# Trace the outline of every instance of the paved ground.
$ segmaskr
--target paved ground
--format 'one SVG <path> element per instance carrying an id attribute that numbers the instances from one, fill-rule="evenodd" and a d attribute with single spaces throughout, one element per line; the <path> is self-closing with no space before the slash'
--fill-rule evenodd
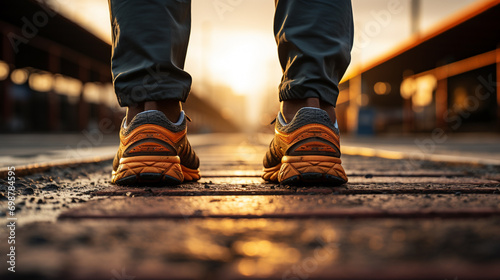
<path id="1" fill-rule="evenodd" d="M 342 158 L 351 182 L 343 186 L 333 188 L 322 186 L 290 187 L 265 183 L 260 179 L 261 159 L 268 140 L 265 136 L 207 135 L 194 141 L 202 162 L 202 181 L 171 188 L 140 187 L 120 188 L 109 184 L 110 161 L 64 168 L 52 168 L 49 172 L 21 177 L 16 179 L 16 273 L 8 272 L 5 259 L 10 246 L 5 238 L 10 232 L 6 225 L 0 228 L 0 251 L 4 257 L 0 269 L 0 279 L 302 279 L 500 279 L 500 165 L 454 164 L 425 161 L 418 159 L 397 159 L 370 157 L 346 155 Z M 3 223 L 7 225 L 7 181 L 3 180 L 0 189 L 0 206 Z"/>

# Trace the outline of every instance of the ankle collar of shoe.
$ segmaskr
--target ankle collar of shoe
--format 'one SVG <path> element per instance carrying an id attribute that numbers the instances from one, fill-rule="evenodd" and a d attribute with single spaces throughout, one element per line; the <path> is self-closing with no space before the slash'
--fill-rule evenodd
<path id="1" fill-rule="evenodd" d="M 176 126 L 182 125 L 183 122 L 186 116 L 184 111 L 182 110 L 178 119 L 177 122 L 173 123 L 173 122 L 171 123 Z M 163 114 L 164 113 L 158 110 L 146 110 L 148 111 L 144 111 L 137 114 L 131 122 L 132 123 L 137 116 L 140 115 L 148 113 L 158 112 Z M 127 122 L 126 117 L 123 122 L 123 128 L 127 129 Z"/>

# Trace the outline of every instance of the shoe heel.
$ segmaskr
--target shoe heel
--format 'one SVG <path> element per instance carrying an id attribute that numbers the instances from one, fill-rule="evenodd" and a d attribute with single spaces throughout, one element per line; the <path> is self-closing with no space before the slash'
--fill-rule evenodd
<path id="1" fill-rule="evenodd" d="M 112 172 L 112 182 L 121 185 L 125 185 L 147 183 L 178 184 L 184 182 L 184 177 L 180 163 L 180 158 L 177 156 L 136 156 L 132 157 L 124 158 L 120 159 L 120 164 L 117 170 Z"/>
<path id="2" fill-rule="evenodd" d="M 341 159 L 336 157 L 324 156 L 285 156 L 282 158 L 281 167 L 278 176 L 278 181 L 284 184 L 307 183 L 324 183 L 330 185 L 340 185 L 346 183 L 348 180 L 345 172 L 341 164 Z"/>

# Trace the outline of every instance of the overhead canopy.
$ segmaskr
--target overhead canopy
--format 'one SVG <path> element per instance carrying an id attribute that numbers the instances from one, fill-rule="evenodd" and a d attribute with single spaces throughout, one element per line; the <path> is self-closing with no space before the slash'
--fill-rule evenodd
<path id="1" fill-rule="evenodd" d="M 72 59 L 76 56 L 81 60 L 88 60 L 101 75 L 108 76 L 101 78 L 110 79 L 109 68 L 109 64 L 111 52 L 111 46 L 87 30 L 70 20 L 61 15 L 50 10 L 45 4 L 30 0 L 16 0 L 14 1 L 0 1 L 0 28 L 7 37 L 3 37 L 3 40 L 10 40 L 18 43 L 19 51 L 15 52 L 16 64 L 23 60 L 28 56 L 35 56 L 36 52 L 30 51 L 22 52 L 23 48 L 30 47 L 41 50 L 45 53 L 53 51 L 54 46 L 60 47 L 60 56 Z M 1 48 L 12 47 L 12 42 L 5 42 Z M 81 61 L 75 61 L 77 65 Z M 25 34 L 22 33 L 24 28 Z"/>
<path id="2" fill-rule="evenodd" d="M 500 41 L 500 1 L 496 0 L 485 3 L 483 2 L 479 5 L 459 15 L 433 31 L 422 37 L 415 38 L 393 52 L 370 64 L 362 68 L 360 72 L 351 74 L 350 77 L 360 74 L 371 79 L 380 80 L 389 79 L 396 75 L 399 79 L 405 70 L 412 70 L 415 74 L 432 69 L 442 65 L 457 61 L 496 49 Z"/>

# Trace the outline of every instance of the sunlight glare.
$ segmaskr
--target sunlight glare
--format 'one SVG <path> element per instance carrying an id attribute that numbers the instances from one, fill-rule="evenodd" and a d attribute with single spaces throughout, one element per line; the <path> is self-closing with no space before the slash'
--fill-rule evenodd
<path id="1" fill-rule="evenodd" d="M 244 34 L 238 33 L 229 33 L 225 32 L 213 36 L 218 40 L 214 40 L 208 60 L 210 72 L 211 80 L 230 86 L 236 94 L 252 96 L 250 95 L 260 94 L 269 84 L 269 62 L 276 54 L 276 47 L 273 45 L 269 46 L 269 38 L 261 33 L 253 32 L 255 33 L 248 32 Z"/>

